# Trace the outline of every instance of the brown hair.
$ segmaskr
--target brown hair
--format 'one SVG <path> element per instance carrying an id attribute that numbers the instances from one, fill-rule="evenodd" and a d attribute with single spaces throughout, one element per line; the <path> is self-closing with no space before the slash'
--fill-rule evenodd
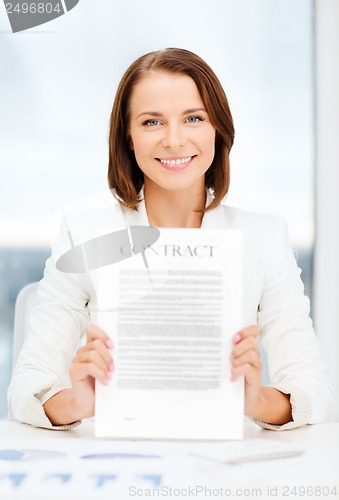
<path id="1" fill-rule="evenodd" d="M 234 142 L 234 126 L 226 95 L 216 75 L 203 59 L 188 50 L 176 48 L 168 48 L 160 51 L 155 51 L 142 56 L 132 63 L 123 76 L 118 87 L 110 119 L 108 184 L 110 188 L 115 190 L 120 203 L 131 210 L 138 210 L 139 194 L 144 182 L 143 173 L 137 163 L 133 152 L 129 147 L 129 105 L 134 86 L 151 71 L 158 70 L 174 73 L 180 73 L 191 77 L 196 85 L 212 124 L 216 128 L 215 155 L 212 163 L 205 175 L 205 186 L 214 191 L 214 199 L 205 210 L 211 210 L 217 206 L 228 191 L 230 180 L 229 153 Z"/>

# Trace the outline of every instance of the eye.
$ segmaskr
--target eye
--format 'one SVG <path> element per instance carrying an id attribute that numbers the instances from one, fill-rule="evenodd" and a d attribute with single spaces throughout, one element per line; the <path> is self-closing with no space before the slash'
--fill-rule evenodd
<path id="1" fill-rule="evenodd" d="M 191 116 L 186 119 L 188 123 L 197 123 L 205 120 L 204 119 L 204 118 L 200 116 Z"/>
<path id="2" fill-rule="evenodd" d="M 158 125 L 159 124 L 161 123 L 157 120 L 153 119 L 147 119 L 149 120 L 145 120 L 142 124 L 144 126 L 154 127 Z"/>

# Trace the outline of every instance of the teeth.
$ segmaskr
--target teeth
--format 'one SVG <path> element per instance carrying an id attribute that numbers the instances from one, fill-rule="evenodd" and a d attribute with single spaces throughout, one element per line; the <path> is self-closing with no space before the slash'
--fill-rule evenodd
<path id="1" fill-rule="evenodd" d="M 192 157 L 192 156 L 184 158 L 175 160 L 173 158 L 172 160 L 166 159 L 160 159 L 160 162 L 164 164 L 171 165 L 177 165 L 186 163 L 190 161 Z"/>

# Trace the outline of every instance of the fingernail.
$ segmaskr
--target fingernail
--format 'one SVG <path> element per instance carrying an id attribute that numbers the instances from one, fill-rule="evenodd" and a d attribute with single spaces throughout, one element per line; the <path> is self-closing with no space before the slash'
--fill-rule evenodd
<path id="1" fill-rule="evenodd" d="M 238 334 L 234 336 L 232 340 L 233 343 L 236 344 L 241 340 L 241 336 Z"/>
<path id="2" fill-rule="evenodd" d="M 103 384 L 106 385 L 108 384 L 110 380 L 106 377 L 104 380 Z"/>
<path id="3" fill-rule="evenodd" d="M 232 376 L 231 375 L 230 380 L 231 382 L 235 382 L 236 379 Z"/>
<path id="4" fill-rule="evenodd" d="M 110 380 L 112 379 L 112 375 L 109 371 L 106 375 L 106 381 L 107 379 Z"/>
<path id="5" fill-rule="evenodd" d="M 114 370 L 114 366 L 112 362 L 109 366 L 109 372 L 113 372 Z"/>
<path id="6" fill-rule="evenodd" d="M 106 347 L 109 349 L 111 349 L 113 346 L 113 344 L 111 340 L 109 338 L 105 343 Z"/>

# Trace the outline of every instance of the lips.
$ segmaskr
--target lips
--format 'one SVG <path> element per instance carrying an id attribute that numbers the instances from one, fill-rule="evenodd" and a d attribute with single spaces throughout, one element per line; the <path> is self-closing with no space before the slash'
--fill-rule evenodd
<path id="1" fill-rule="evenodd" d="M 173 157 L 167 158 L 156 158 L 156 160 L 162 164 L 166 169 L 173 170 L 182 170 L 186 168 L 194 159 L 197 155 L 194 155 L 190 156 Z"/>

